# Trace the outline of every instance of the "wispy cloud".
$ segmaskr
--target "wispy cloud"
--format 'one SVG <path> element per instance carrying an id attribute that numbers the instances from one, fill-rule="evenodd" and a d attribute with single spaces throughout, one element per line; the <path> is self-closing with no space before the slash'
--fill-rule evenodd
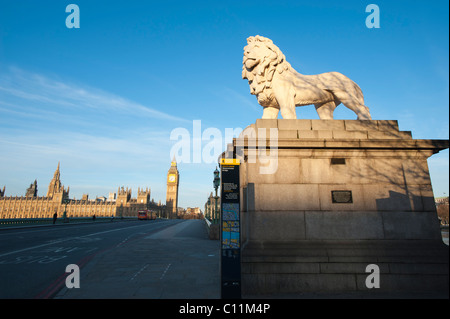
<path id="1" fill-rule="evenodd" d="M 8 73 L 0 76 L 0 100 L 18 100 L 25 104 L 33 106 L 39 105 L 45 108 L 52 107 L 57 107 L 62 111 L 67 111 L 67 108 L 77 110 L 90 109 L 107 111 L 112 112 L 124 112 L 138 116 L 143 117 L 181 122 L 188 122 L 187 120 L 142 104 L 138 103 L 126 98 L 99 89 L 66 82 L 38 74 L 28 72 L 11 66 Z"/>
<path id="2" fill-rule="evenodd" d="M 79 186 L 89 184 L 94 189 L 110 189 L 132 181 L 147 181 L 143 186 L 151 186 L 150 182 L 160 176 L 164 185 L 164 175 L 160 169 L 170 163 L 170 130 L 172 126 L 191 122 L 187 120 L 133 101 L 127 98 L 95 88 L 69 82 L 53 77 L 32 73 L 16 68 L 10 68 L 7 72 L 0 74 L 0 184 L 6 185 L 9 195 L 21 194 L 29 180 L 36 178 L 42 187 L 40 194 L 45 193 L 46 182 L 51 176 L 57 162 L 61 161 L 64 168 L 64 184 L 71 186 L 71 196 L 79 197 L 85 191 Z"/>

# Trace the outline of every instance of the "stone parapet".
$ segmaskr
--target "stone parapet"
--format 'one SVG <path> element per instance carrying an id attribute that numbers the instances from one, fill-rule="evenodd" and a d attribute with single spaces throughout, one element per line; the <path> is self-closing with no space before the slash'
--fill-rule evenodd
<path id="1" fill-rule="evenodd" d="M 255 130 L 275 128 L 278 129 L 279 138 L 316 139 L 346 139 L 355 140 L 400 139 L 412 139 L 411 131 L 399 131 L 398 125 L 397 121 L 386 120 L 372 121 L 348 120 L 273 120 L 259 119 L 252 126 Z"/>
<path id="2" fill-rule="evenodd" d="M 442 242 L 427 161 L 428 157 L 449 147 L 449 140 L 435 140 L 413 139 L 410 131 L 400 131 L 397 121 L 366 120 L 310 120 L 260 119 L 244 130 L 223 155 L 230 158 L 235 156 L 241 159 L 240 179 L 241 195 L 241 224 L 243 280 L 243 290 L 250 295 L 263 291 L 274 293 L 302 291 L 305 287 L 322 291 L 340 290 L 353 291 L 361 288 L 360 279 L 363 275 L 353 261 L 365 256 L 340 256 L 342 262 L 336 265 L 329 256 L 354 249 L 354 245 L 363 245 L 364 249 L 388 253 L 378 254 L 380 264 L 383 257 L 389 259 L 390 263 L 382 263 L 382 267 L 387 267 L 390 289 L 410 287 L 420 289 L 442 288 L 442 281 L 448 285 L 448 273 L 431 274 L 436 267 L 441 269 L 442 265 L 424 265 L 412 259 L 403 259 L 403 254 L 415 254 L 413 246 L 404 243 L 427 243 L 428 247 L 417 251 L 416 258 L 422 258 L 427 250 L 442 254 Z M 322 255 L 307 256 L 303 249 L 314 242 L 319 251 L 326 252 L 326 260 L 321 261 Z M 422 276 L 434 284 L 427 285 L 423 280 L 415 286 L 406 282 Z M 306 262 L 291 262 L 289 258 L 311 258 L 316 258 L 313 264 Z M 389 250 L 391 243 L 403 244 L 404 252 Z M 404 262 L 413 263 L 402 273 L 394 273 L 392 269 L 401 269 Z M 448 266 L 448 248 L 446 256 L 432 255 Z M 268 248 L 274 246 L 288 253 L 283 255 Z M 416 270 L 418 275 L 413 278 L 409 272 Z M 342 245 L 333 245 L 334 240 Z"/>
<path id="3" fill-rule="evenodd" d="M 384 241 L 372 240 L 368 241 L 305 241 L 301 242 L 253 243 L 247 244 L 242 266 L 242 284 L 244 297 L 254 298 L 258 296 L 264 296 L 272 298 L 281 298 L 287 295 L 294 298 L 308 292 L 321 293 L 347 293 L 352 292 L 356 298 L 379 298 L 388 297 L 393 295 L 401 298 L 415 292 L 423 296 L 424 292 L 432 293 L 440 298 L 448 298 L 448 247 L 441 243 L 423 240 L 392 241 L 388 240 Z M 366 280 L 369 274 L 366 270 L 367 265 L 378 265 L 381 285 L 376 289 L 369 289 L 366 285 Z"/>

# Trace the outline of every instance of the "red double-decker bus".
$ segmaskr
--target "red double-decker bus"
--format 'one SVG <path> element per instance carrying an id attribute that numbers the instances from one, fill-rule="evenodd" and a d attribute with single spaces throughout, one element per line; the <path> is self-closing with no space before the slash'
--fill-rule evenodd
<path id="1" fill-rule="evenodd" d="M 138 220 L 152 220 L 156 219 L 156 213 L 152 211 L 148 210 L 142 210 L 138 211 Z"/>

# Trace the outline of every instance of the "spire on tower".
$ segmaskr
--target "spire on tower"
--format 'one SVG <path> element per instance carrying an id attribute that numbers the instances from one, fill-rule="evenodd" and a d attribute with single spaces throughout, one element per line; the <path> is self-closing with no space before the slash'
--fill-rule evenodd
<path id="1" fill-rule="evenodd" d="M 60 178 L 60 162 L 58 162 L 58 165 L 56 170 L 54 174 L 54 178 L 55 180 L 59 180 Z"/>
<path id="2" fill-rule="evenodd" d="M 175 166 L 177 166 L 177 162 L 176 161 L 175 155 L 173 155 L 172 162 L 171 161 L 171 166 L 177 167 Z"/>
<path id="3" fill-rule="evenodd" d="M 58 165 L 56 170 L 54 174 L 54 176 L 49 185 L 48 191 L 47 193 L 47 197 L 53 197 L 54 194 L 59 192 L 62 190 L 64 193 L 64 186 L 62 186 L 60 179 L 60 162 L 58 162 Z"/>

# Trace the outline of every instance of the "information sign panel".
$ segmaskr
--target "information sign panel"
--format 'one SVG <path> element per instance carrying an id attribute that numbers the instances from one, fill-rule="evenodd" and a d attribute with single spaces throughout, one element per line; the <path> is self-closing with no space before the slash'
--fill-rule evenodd
<path id="1" fill-rule="evenodd" d="M 240 255 L 240 247 L 241 243 L 240 232 L 240 195 L 239 172 L 240 162 L 236 159 L 222 159 L 220 164 L 221 170 L 221 285 L 221 295 L 223 299 L 241 299 L 241 278 Z"/>

